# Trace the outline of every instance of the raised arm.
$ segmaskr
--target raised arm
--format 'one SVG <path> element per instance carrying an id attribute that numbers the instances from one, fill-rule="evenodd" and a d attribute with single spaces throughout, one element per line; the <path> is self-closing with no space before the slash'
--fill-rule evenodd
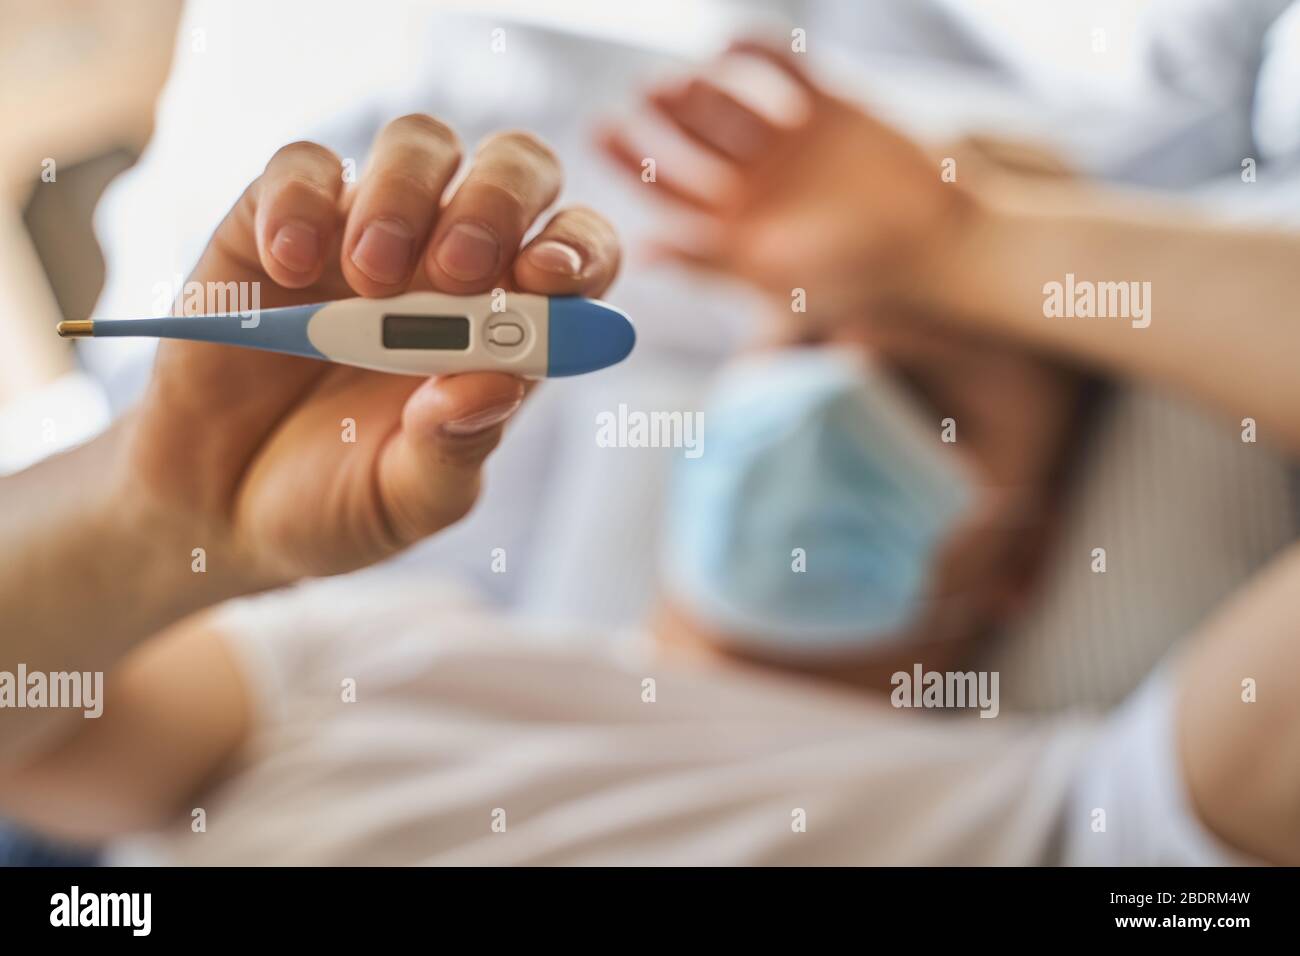
<path id="1" fill-rule="evenodd" d="M 661 252 L 687 265 L 739 277 L 769 293 L 798 331 L 805 333 L 897 315 L 926 320 L 941 335 L 944 324 L 1025 344 L 1109 373 L 1172 387 L 1235 418 L 1254 417 L 1263 438 L 1300 453 L 1300 316 L 1294 293 L 1300 234 L 1216 223 L 1174 204 L 1070 181 L 1031 150 L 977 156 L 948 146 L 931 153 L 813 80 L 801 57 L 746 42 L 702 73 L 656 88 L 648 97 L 681 142 L 643 139 L 641 130 L 626 125 L 610 128 L 603 143 L 614 160 L 640 177 L 646 158 L 662 158 L 652 182 L 640 181 L 639 189 L 689 212 L 700 224 L 663 234 Z"/>
<path id="2" fill-rule="evenodd" d="M 1061 186 L 1026 185 L 1020 193 L 1003 192 L 975 206 L 963 227 L 935 248 L 919 280 L 900 292 L 916 308 L 1068 357 L 1125 378 L 1147 380 L 1176 389 L 1237 419 L 1251 417 L 1259 423 L 1260 434 L 1295 453 L 1300 453 L 1300 311 L 1294 275 L 1300 262 L 1300 234 L 1216 224 L 1177 208 L 1147 200 Z M 1088 295 L 1094 296 L 1093 311 L 1128 302 L 1117 316 L 1079 315 Z"/>

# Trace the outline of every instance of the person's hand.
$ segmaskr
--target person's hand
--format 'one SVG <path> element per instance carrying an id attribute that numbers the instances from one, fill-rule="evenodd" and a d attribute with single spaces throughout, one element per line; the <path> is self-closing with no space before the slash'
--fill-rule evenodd
<path id="1" fill-rule="evenodd" d="M 601 135 L 605 151 L 624 168 L 641 177 L 646 159 L 656 159 L 653 181 L 642 186 L 698 215 L 697 224 L 655 244 L 667 258 L 746 280 L 788 302 L 795 288 L 806 290 L 808 315 L 823 319 L 860 315 L 890 298 L 949 231 L 957 229 L 971 200 L 957 183 L 942 181 L 940 164 L 904 136 L 814 83 L 793 55 L 751 43 L 739 43 L 711 70 L 651 91 L 648 102 L 670 123 L 672 134 L 694 144 L 704 163 L 665 159 L 679 152 L 670 141 L 646 142 L 642 130 L 626 125 L 612 126 Z M 744 83 L 726 82 L 743 62 Z M 768 78 L 755 73 L 756 63 L 767 66 Z M 770 92 L 758 91 L 766 79 Z M 747 103 L 738 98 L 743 85 Z"/>
<path id="2" fill-rule="evenodd" d="M 207 549 L 208 571 L 232 564 L 254 586 L 277 584 L 302 576 L 342 572 L 377 561 L 457 520 L 469 510 L 479 491 L 480 468 L 526 393 L 522 379 L 502 373 L 476 373 L 428 379 L 373 372 L 289 356 L 202 343 L 163 342 L 146 396 L 129 423 L 121 493 L 146 502 L 151 521 L 181 528 L 185 542 Z M 345 186 L 340 159 L 324 147 L 303 141 L 281 148 L 219 226 L 189 281 L 260 283 L 263 308 L 359 296 L 376 297 L 429 288 L 457 295 L 500 288 L 552 295 L 599 295 L 612 281 L 621 255 L 613 230 L 600 216 L 584 208 L 563 209 L 521 250 L 522 238 L 561 190 L 561 170 L 554 154 L 531 134 L 499 133 L 481 144 L 461 185 L 446 196 L 462 155 L 455 132 L 429 116 L 411 115 L 392 121 L 377 137 L 367 169 L 355 186 Z"/>

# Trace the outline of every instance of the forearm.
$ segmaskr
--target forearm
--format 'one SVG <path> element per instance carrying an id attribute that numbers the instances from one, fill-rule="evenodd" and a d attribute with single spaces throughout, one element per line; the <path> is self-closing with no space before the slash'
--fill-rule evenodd
<path id="1" fill-rule="evenodd" d="M 1300 547 L 1292 550 L 1213 620 L 1179 666 L 1178 731 L 1180 756 L 1192 800 L 1201 818 L 1222 840 L 1257 859 L 1284 865 L 1300 865 L 1300 715 L 1300 643 L 1297 638 L 1297 606 L 1300 602 Z"/>
<path id="2" fill-rule="evenodd" d="M 1037 186 L 975 206 L 964 228 L 938 246 L 922 277 L 904 293 L 915 308 L 956 318 L 968 326 L 1019 340 L 1113 374 L 1177 389 L 1220 410 L 1235 422 L 1248 416 L 1258 421 L 1261 434 L 1292 450 L 1300 449 L 1300 380 L 1294 360 L 1300 352 L 1300 325 L 1294 302 L 1294 270 L 1300 259 L 1300 235 L 1211 224 L 1166 205 L 1065 186 Z M 1124 283 L 1142 299 L 1130 299 L 1127 316 L 1081 317 L 1068 299 L 1070 275 L 1080 296 L 1104 283 Z M 1063 315 L 1050 316 L 1048 283 L 1061 283 Z M 1113 303 L 1094 298 L 1094 313 Z M 1136 315 L 1138 300 L 1146 314 Z"/>
<path id="3" fill-rule="evenodd" d="M 246 739 L 254 718 L 247 685 L 229 645 L 199 616 L 180 623 L 131 653 L 107 676 L 104 714 L 100 719 L 79 721 L 55 746 L 22 762 L 0 767 L 0 813 L 56 837 L 95 842 L 161 824 L 193 810 L 195 797 Z"/>
<path id="4" fill-rule="evenodd" d="M 203 534 L 190 517 L 162 513 L 159 507 L 134 492 L 122 475 L 123 444 L 128 421 L 90 443 L 0 482 L 0 618 L 4 622 L 0 648 L 0 671 L 17 676 L 21 664 L 28 674 L 106 671 L 134 645 L 187 614 L 247 589 L 220 561 L 221 548 Z M 34 745 L 60 720 L 82 713 L 51 707 L 16 707 L 12 701 L 0 711 L 0 762 Z M 194 571 L 193 548 L 213 549 L 205 571 Z M 14 693 L 25 694 L 26 687 L 13 687 Z"/>

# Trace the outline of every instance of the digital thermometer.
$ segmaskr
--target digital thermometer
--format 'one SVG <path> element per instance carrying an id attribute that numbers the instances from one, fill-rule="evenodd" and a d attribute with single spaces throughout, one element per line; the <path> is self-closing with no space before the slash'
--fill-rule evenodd
<path id="1" fill-rule="evenodd" d="M 579 297 L 551 297 L 521 293 L 456 296 L 432 292 L 412 292 L 389 298 L 353 298 L 324 303 L 261 310 L 253 316 L 234 314 L 138 319 L 65 321 L 57 325 L 62 337 L 151 337 L 210 342 L 285 353 L 391 373 L 430 375 L 477 371 L 506 371 L 530 377 L 562 377 L 594 371 L 621 362 L 635 346 L 635 331 L 625 313 L 603 302 Z"/>

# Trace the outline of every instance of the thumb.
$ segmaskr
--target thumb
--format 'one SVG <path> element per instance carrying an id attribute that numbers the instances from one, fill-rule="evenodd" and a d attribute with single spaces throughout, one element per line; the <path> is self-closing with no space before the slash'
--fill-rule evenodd
<path id="1" fill-rule="evenodd" d="M 426 381 L 409 396 L 403 411 L 400 431 L 386 445 L 378 464 L 378 484 L 381 502 L 396 543 L 406 546 L 457 521 L 468 512 L 479 495 L 481 465 L 500 440 L 504 423 L 519 407 L 528 389 L 522 379 L 508 374 L 484 372 L 440 377 Z"/>

